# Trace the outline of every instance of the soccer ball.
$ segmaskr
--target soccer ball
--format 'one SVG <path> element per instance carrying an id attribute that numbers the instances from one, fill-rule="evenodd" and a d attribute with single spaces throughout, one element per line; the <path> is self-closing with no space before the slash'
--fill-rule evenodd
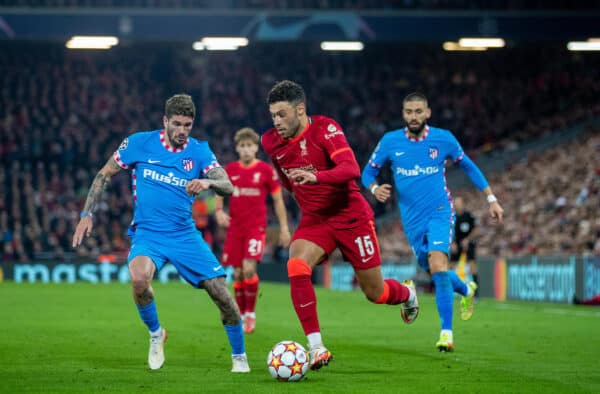
<path id="1" fill-rule="evenodd" d="M 307 352 L 301 344 L 290 340 L 286 340 L 278 343 L 272 348 L 268 355 L 267 364 L 269 372 L 273 378 L 282 381 L 299 381 L 304 377 L 309 367 L 309 357 Z"/>

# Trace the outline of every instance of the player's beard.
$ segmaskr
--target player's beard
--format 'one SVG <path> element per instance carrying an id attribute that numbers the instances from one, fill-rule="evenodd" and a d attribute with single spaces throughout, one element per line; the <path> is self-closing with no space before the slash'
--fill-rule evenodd
<path id="1" fill-rule="evenodd" d="M 167 128 L 167 133 L 171 146 L 176 149 L 180 148 L 184 145 L 187 140 L 187 135 L 184 133 L 178 133 L 176 136 L 174 129 L 170 128 Z"/>
<path id="2" fill-rule="evenodd" d="M 415 135 L 419 135 L 423 130 L 425 128 L 426 122 L 427 121 L 424 121 L 416 125 L 413 123 L 407 123 L 407 125 L 409 132 Z"/>
<path id="3" fill-rule="evenodd" d="M 287 138 L 290 139 L 294 138 L 302 131 L 301 128 L 300 118 L 296 115 L 294 122 L 290 124 L 289 130 L 291 131 L 293 130 Z"/>

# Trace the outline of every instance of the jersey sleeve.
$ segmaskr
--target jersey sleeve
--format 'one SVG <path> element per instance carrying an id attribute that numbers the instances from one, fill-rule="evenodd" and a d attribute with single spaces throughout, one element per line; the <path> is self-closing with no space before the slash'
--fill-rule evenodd
<path id="1" fill-rule="evenodd" d="M 376 182 L 376 178 L 380 171 L 382 166 L 385 164 L 388 159 L 388 156 L 386 144 L 386 136 L 384 135 L 375 148 L 368 162 L 365 166 L 362 173 L 361 178 L 361 182 L 365 188 L 369 188 L 372 183 Z"/>
<path id="2" fill-rule="evenodd" d="M 479 168 L 464 152 L 463 148 L 455 137 L 451 132 L 448 132 L 448 141 L 449 147 L 447 155 L 462 168 L 473 183 L 479 190 L 483 190 L 489 185 L 487 180 Z"/>
<path id="3" fill-rule="evenodd" d="M 335 158 L 340 155 L 354 159 L 354 155 L 350 146 L 340 125 L 332 119 L 328 119 L 325 128 L 319 136 L 322 146 L 324 146 L 330 157 L 335 162 Z"/>
<path id="4" fill-rule="evenodd" d="M 199 160 L 199 166 L 202 170 L 202 174 L 205 176 L 210 170 L 221 166 L 218 161 L 215 155 L 207 142 L 200 143 L 199 151 L 197 154 L 197 160 Z"/>
<path id="5" fill-rule="evenodd" d="M 331 119 L 327 119 L 327 125 L 318 138 L 322 146 L 324 146 L 332 162 L 335 162 L 335 167 L 331 169 L 317 172 L 316 176 L 319 183 L 342 184 L 347 182 L 360 176 L 360 171 L 353 152 L 339 124 Z"/>
<path id="6" fill-rule="evenodd" d="M 141 160 L 140 156 L 139 141 L 140 140 L 139 135 L 133 134 L 123 139 L 121 143 L 117 149 L 113 154 L 113 158 L 120 167 L 124 169 L 128 169 L 133 166 L 139 161 Z"/>
<path id="7" fill-rule="evenodd" d="M 447 140 L 448 146 L 448 150 L 447 157 L 451 158 L 454 162 L 458 162 L 464 158 L 465 153 L 462 147 L 456 138 L 452 133 L 448 131 L 448 136 Z"/>

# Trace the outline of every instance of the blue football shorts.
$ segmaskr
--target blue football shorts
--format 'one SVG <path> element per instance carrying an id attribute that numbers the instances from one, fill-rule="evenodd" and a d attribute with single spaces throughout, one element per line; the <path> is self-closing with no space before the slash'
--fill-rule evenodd
<path id="1" fill-rule="evenodd" d="M 181 277 L 193 286 L 197 288 L 202 281 L 226 275 L 225 271 L 212 251 L 202 237 L 200 232 L 194 229 L 187 232 L 174 234 L 142 231 L 138 229 L 133 236 L 131 248 L 128 257 L 128 264 L 137 256 L 147 256 L 151 258 L 158 272 L 168 260 L 174 265 Z"/>
<path id="2" fill-rule="evenodd" d="M 405 227 L 405 233 L 420 266 L 425 270 L 429 271 L 428 254 L 431 251 L 438 251 L 449 255 L 450 245 L 453 237 L 454 221 L 454 215 L 448 210 L 441 210 L 434 213 L 429 219 L 409 228 Z"/>

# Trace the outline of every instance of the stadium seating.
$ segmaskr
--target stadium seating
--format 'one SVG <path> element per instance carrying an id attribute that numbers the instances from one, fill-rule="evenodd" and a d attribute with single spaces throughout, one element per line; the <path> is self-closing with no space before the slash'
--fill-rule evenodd
<path id="1" fill-rule="evenodd" d="M 570 53 L 558 47 L 517 48 L 485 53 L 445 53 L 435 46 L 413 44 L 368 46 L 364 54 L 324 54 L 311 44 L 280 46 L 256 44 L 234 53 L 197 53 L 188 48 L 162 45 L 116 48 L 108 52 L 68 52 L 60 45 L 2 43 L 0 90 L 0 226 L 5 260 L 72 257 L 71 237 L 93 176 L 128 133 L 161 127 L 164 99 L 183 90 L 193 95 L 199 107 L 194 136 L 208 139 L 223 164 L 236 159 L 231 140 L 236 129 L 249 125 L 262 132 L 271 125 L 264 97 L 274 81 L 286 78 L 300 81 L 307 89 L 309 113 L 330 115 L 341 123 L 362 167 L 375 143 L 386 130 L 401 126 L 401 99 L 413 89 L 427 93 L 433 112 L 432 124 L 452 129 L 471 155 L 490 150 L 501 151 L 600 114 L 600 68 L 593 56 Z M 501 230 L 489 230 L 481 241 L 482 251 L 509 253 L 555 253 L 598 249 L 598 223 L 574 224 L 576 219 L 600 217 L 597 206 L 584 204 L 574 212 L 569 208 L 587 181 L 585 177 L 568 185 L 544 178 L 544 182 L 534 182 L 537 188 L 523 187 L 523 191 L 553 202 L 569 189 L 566 205 L 559 210 L 514 200 L 517 168 L 527 168 L 532 179 L 560 159 L 599 155 L 589 147 L 597 142 L 593 139 L 568 147 L 570 154 L 555 150 L 515 165 L 515 169 L 492 177 L 502 200 L 507 202 L 507 225 Z M 132 216 L 128 174 L 123 173 L 114 179 L 96 217 L 94 234 L 76 253 L 84 257 L 110 253 L 125 254 L 129 245 L 124 232 Z M 396 253 L 411 253 L 401 240 L 382 238 L 384 254 L 389 246 Z M 578 166 L 561 168 L 561 178 L 578 179 L 572 170 L 593 172 L 594 168 L 580 168 L 586 161 L 578 161 Z M 576 230 L 584 236 L 569 240 L 551 235 L 557 229 L 573 238 Z M 593 176 L 587 194 L 597 198 L 598 182 Z M 375 206 L 378 215 L 395 208 L 393 203 Z M 289 200 L 292 220 L 298 217 L 296 205 Z M 525 206 L 537 215 L 519 213 Z M 145 55 L 143 63 L 135 56 L 142 51 Z"/>

